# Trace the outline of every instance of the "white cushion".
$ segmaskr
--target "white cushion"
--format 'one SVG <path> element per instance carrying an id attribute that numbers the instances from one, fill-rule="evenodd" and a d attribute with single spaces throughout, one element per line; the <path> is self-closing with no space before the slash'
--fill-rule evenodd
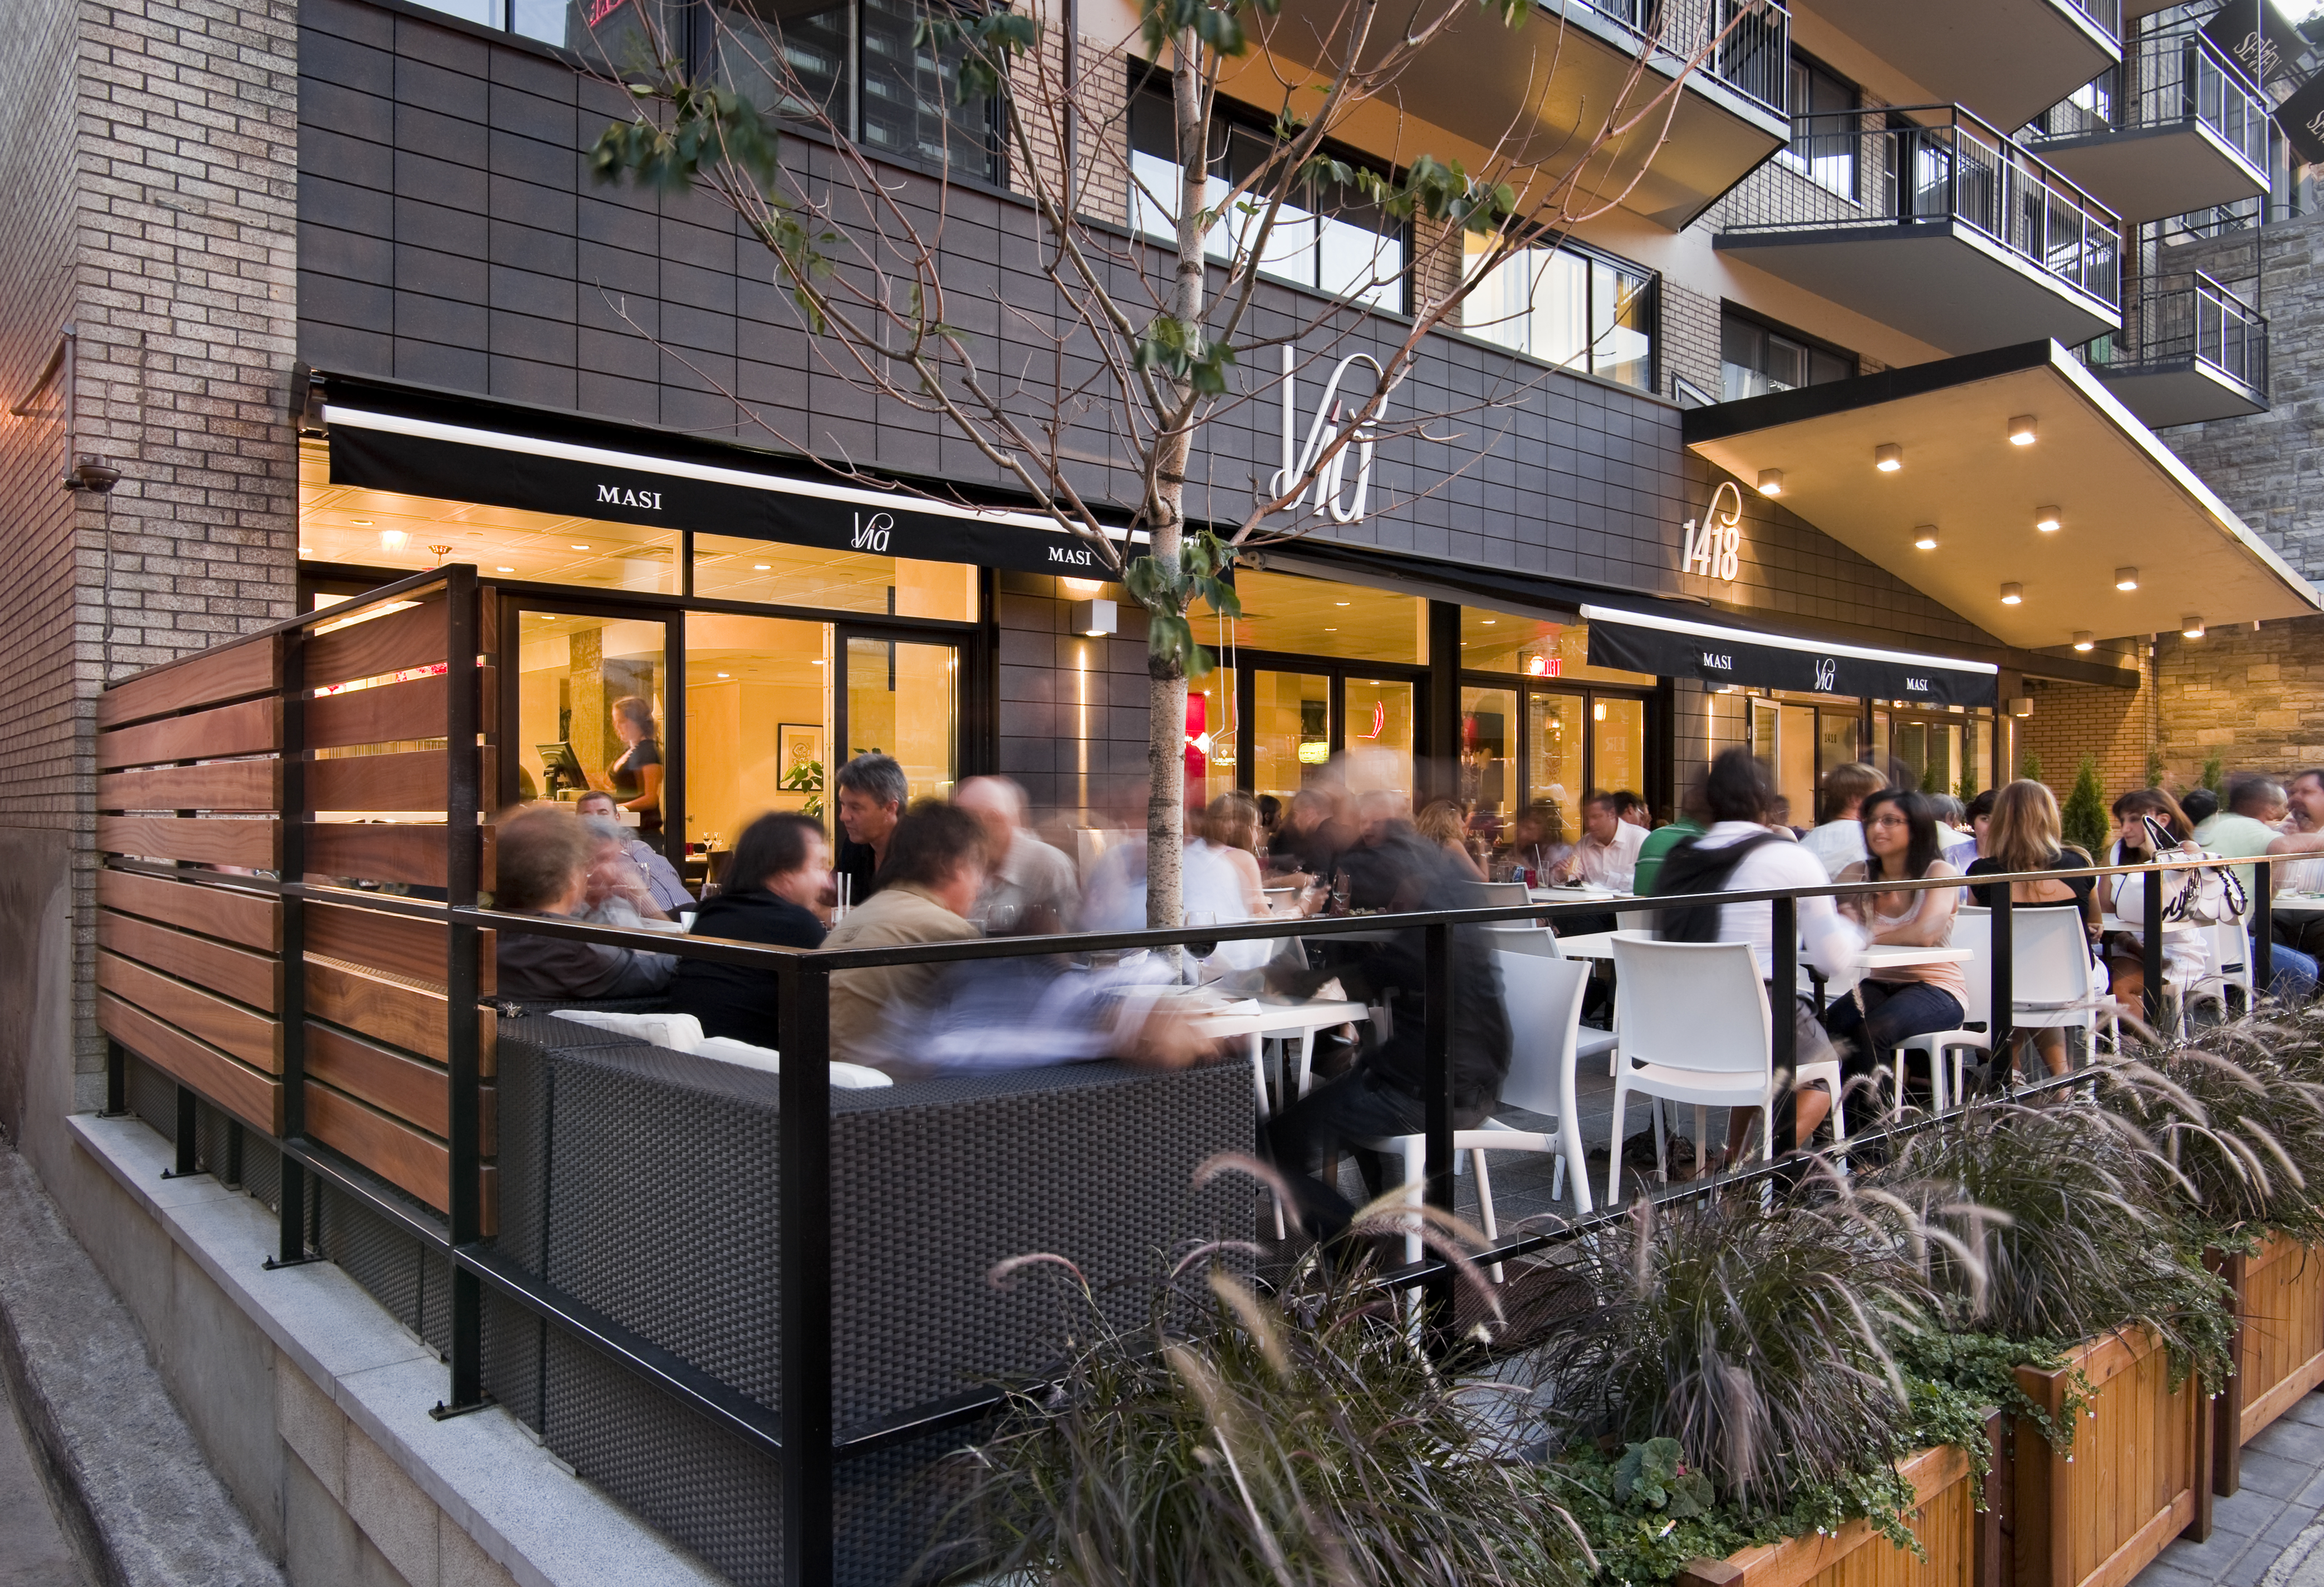
<path id="1" fill-rule="evenodd" d="M 697 1018 L 689 1014 L 668 1013 L 630 1014 L 582 1009 L 554 1010 L 555 1016 L 636 1038 L 650 1044 L 690 1054 L 697 1051 L 705 1038 Z"/>
<path id="2" fill-rule="evenodd" d="M 747 1043 L 733 1038 L 713 1037 L 703 1039 L 696 1050 L 696 1055 L 772 1072 L 779 1072 L 779 1054 L 776 1050 Z M 836 1089 L 876 1088 L 893 1086 L 892 1078 L 879 1069 L 835 1060 L 830 1065 L 830 1084 Z"/>

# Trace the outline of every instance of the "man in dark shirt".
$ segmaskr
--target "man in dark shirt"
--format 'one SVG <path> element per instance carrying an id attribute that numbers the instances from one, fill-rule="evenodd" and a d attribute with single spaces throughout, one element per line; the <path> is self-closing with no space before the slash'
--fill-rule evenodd
<path id="1" fill-rule="evenodd" d="M 780 812 L 758 818 L 740 836 L 729 862 L 724 888 L 703 904 L 693 924 L 692 935 L 806 949 L 821 947 L 826 930 L 813 911 L 826 891 L 831 876 L 829 848 L 820 824 L 805 815 Z M 778 1047 L 779 985 L 772 969 L 689 959 L 682 961 L 670 987 L 670 1010 L 696 1016 L 706 1035 L 730 1037 L 761 1046 Z"/>
<path id="2" fill-rule="evenodd" d="M 676 965 L 669 955 L 503 929 L 495 934 L 499 995 L 522 1002 L 581 1002 L 642 997 L 658 993 L 670 982 Z M 503 911 L 578 919 L 586 908 L 587 871 L 597 852 L 596 839 L 569 809 L 537 804 L 502 818 L 495 831 L 495 906 Z"/>
<path id="3" fill-rule="evenodd" d="M 886 857 L 888 844 L 909 796 L 908 781 L 900 765 L 892 757 L 875 750 L 856 756 L 840 766 L 834 779 L 842 840 L 834 871 L 843 889 L 841 899 L 850 906 L 865 901 L 876 889 L 879 870 Z"/>

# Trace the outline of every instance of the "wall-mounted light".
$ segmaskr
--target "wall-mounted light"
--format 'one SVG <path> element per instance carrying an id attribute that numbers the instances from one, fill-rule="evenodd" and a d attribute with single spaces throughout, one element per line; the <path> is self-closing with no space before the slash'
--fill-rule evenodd
<path id="1" fill-rule="evenodd" d="M 1936 525 L 1923 525 L 1916 528 L 1913 543 L 1915 548 L 1923 551 L 1932 551 L 1938 548 L 1939 537 Z"/>
<path id="2" fill-rule="evenodd" d="M 2072 648 L 2079 652 L 2089 652 L 2094 648 L 2094 639 L 2092 632 L 2089 630 L 2076 630 L 2072 639 Z"/>
<path id="3" fill-rule="evenodd" d="M 2012 445 L 2022 446 L 2034 445 L 2037 437 L 2035 416 L 2021 415 L 2011 417 L 2008 427 L 2008 437 Z"/>
<path id="4" fill-rule="evenodd" d="M 2012 582 L 2003 583 L 2000 587 L 2000 600 L 2002 604 L 2014 606 L 2022 603 L 2023 596 L 2022 584 Z"/>
<path id="5" fill-rule="evenodd" d="M 2029 719 L 2034 713 L 2034 701 L 2030 694 L 2011 698 L 2006 706 L 2007 715 L 2018 719 Z"/>
<path id="6" fill-rule="evenodd" d="M 2181 637 L 2190 639 L 2200 639 L 2205 636 L 2205 628 L 2200 615 L 2188 614 L 2181 619 Z"/>
<path id="7" fill-rule="evenodd" d="M 2114 586 L 2117 591 L 2131 592 L 2138 589 L 2138 569 L 2133 565 L 2115 569 Z"/>
<path id="8" fill-rule="evenodd" d="M 1093 599 L 1072 603 L 1070 610 L 1070 628 L 1074 634 L 1093 638 L 1114 635 L 1118 628 L 1118 608 L 1115 601 Z"/>
<path id="9" fill-rule="evenodd" d="M 1901 470 L 1903 465 L 1902 448 L 1898 444 L 1889 443 L 1877 445 L 1875 452 L 1875 468 L 1880 472 L 1892 472 Z"/>
<path id="10" fill-rule="evenodd" d="M 2041 532 L 2053 532 L 2061 528 L 2061 518 L 2060 509 L 2052 504 L 2037 508 L 2034 518 L 2034 527 Z"/>
<path id="11" fill-rule="evenodd" d="M 1761 495 L 1772 498 L 1781 496 L 1784 489 L 1784 472 L 1778 469 L 1761 470 L 1757 476 L 1757 488 Z"/>

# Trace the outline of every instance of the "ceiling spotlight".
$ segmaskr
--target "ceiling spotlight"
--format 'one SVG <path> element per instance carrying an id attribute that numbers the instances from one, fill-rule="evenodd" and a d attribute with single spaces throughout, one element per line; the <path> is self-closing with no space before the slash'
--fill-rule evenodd
<path id="1" fill-rule="evenodd" d="M 1342 608 L 1346 608 L 1351 604 L 1348 601 L 1342 601 L 1334 602 L 1336 607 Z"/>
<path id="2" fill-rule="evenodd" d="M 811 658 L 810 665 L 825 665 L 825 658 Z"/>
<path id="3" fill-rule="evenodd" d="M 770 571 L 771 564 L 753 564 L 754 571 Z"/>
<path id="4" fill-rule="evenodd" d="M 2023 599 L 2022 584 L 2014 582 L 2003 583 L 2000 588 L 2000 600 L 2002 604 L 2014 606 L 2021 603 Z"/>
<path id="5" fill-rule="evenodd" d="M 1915 548 L 1924 551 L 1932 551 L 1939 547 L 1939 538 L 1937 527 L 1933 525 L 1923 525 L 1916 527 L 1913 543 Z"/>
<path id="6" fill-rule="evenodd" d="M 2079 652 L 2087 652 L 2094 649 L 2094 639 L 2091 630 L 2078 630 L 2073 633 L 2072 648 Z"/>
<path id="7" fill-rule="evenodd" d="M 732 676 L 729 673 L 721 671 L 715 674 L 718 679 L 727 679 Z"/>
<path id="8" fill-rule="evenodd" d="M 353 527 L 372 527 L 374 520 L 356 518 L 349 520 Z"/>
<path id="9" fill-rule="evenodd" d="M 591 549 L 590 545 L 575 543 L 569 547 L 576 552 L 586 552 Z"/>
<path id="10" fill-rule="evenodd" d="M 2054 532 L 2060 528 L 2061 521 L 2060 510 L 2055 505 L 2037 507 L 2034 520 L 2035 527 L 2042 532 Z"/>
<path id="11" fill-rule="evenodd" d="M 498 565 L 495 571 L 504 573 L 509 573 L 518 571 L 512 565 Z"/>
<path id="12" fill-rule="evenodd" d="M 312 548 L 302 545 L 299 549 L 299 555 L 303 556 L 310 556 L 314 555 Z"/>
<path id="13" fill-rule="evenodd" d="M 1875 466 L 1879 472 L 1896 472 L 1903 467 L 1901 445 L 1891 443 L 1877 445 L 1875 454 Z"/>
<path id="14" fill-rule="evenodd" d="M 391 553 L 404 550 L 408 541 L 408 536 L 405 531 L 395 529 L 382 530 L 378 537 L 383 549 Z"/>
<path id="15" fill-rule="evenodd" d="M 2131 592 L 2138 589 L 2138 569 L 2134 566 L 2117 567 L 2115 572 L 2114 583 L 2116 590 L 2123 592 Z"/>
<path id="16" fill-rule="evenodd" d="M 2033 445 L 2037 437 L 2035 417 L 2031 415 L 2021 415 L 2009 419 L 2008 434 L 2011 444 L 2021 446 Z"/>
<path id="17" fill-rule="evenodd" d="M 1764 497 L 1779 497 L 1784 491 L 1784 474 L 1782 470 L 1776 469 L 1760 470 L 1756 487 Z"/>
<path id="18" fill-rule="evenodd" d="M 2190 639 L 2199 639 L 2204 637 L 2205 628 L 2201 616 L 2195 614 L 2188 614 L 2181 619 L 2181 637 Z"/>

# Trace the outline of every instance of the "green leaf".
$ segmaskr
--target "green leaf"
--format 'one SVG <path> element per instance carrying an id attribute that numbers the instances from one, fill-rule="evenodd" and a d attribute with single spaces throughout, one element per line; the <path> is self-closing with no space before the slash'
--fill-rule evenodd
<path id="1" fill-rule="evenodd" d="M 1231 346 L 1222 343 L 1206 343 L 1199 328 L 1166 314 L 1151 322 L 1133 351 L 1133 365 L 1140 372 L 1160 372 L 1174 380 L 1188 382 L 1196 393 L 1208 397 L 1222 396 L 1226 390 L 1226 370 L 1237 362 Z"/>
<path id="2" fill-rule="evenodd" d="M 682 192 L 700 179 L 705 169 L 723 161 L 732 164 L 763 189 L 771 186 L 779 171 L 779 131 L 745 96 L 728 87 L 687 82 L 670 62 L 661 81 L 632 87 L 641 105 L 637 119 L 609 124 L 592 148 L 589 158 L 594 179 L 617 185 L 625 176 L 641 187 L 666 193 Z M 667 106 L 666 121 L 654 120 L 645 106 L 648 101 Z"/>
<path id="3" fill-rule="evenodd" d="M 913 47 L 940 55 L 957 50 L 956 100 L 964 105 L 1000 96 L 1006 86 L 1009 62 L 1036 47 L 1041 25 L 1032 17 L 1004 8 L 970 16 L 923 16 L 914 27 Z"/>

